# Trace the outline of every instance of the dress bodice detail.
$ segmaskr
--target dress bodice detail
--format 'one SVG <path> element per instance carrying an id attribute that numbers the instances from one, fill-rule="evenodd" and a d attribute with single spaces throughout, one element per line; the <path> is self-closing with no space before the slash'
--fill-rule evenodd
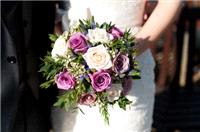
<path id="1" fill-rule="evenodd" d="M 69 10 L 69 18 L 71 22 L 75 21 L 79 19 L 86 19 L 91 16 L 94 16 L 95 20 L 96 21 L 101 24 L 101 23 L 106 22 L 111 22 L 121 29 L 121 30 L 125 30 L 126 28 L 130 28 L 134 32 L 138 31 L 139 27 L 141 27 L 143 19 L 144 7 L 145 3 L 141 0 L 70 0 L 71 7 Z"/>

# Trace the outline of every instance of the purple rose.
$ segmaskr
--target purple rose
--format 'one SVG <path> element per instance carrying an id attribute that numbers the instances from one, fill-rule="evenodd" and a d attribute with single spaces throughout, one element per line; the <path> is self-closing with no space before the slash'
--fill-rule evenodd
<path id="1" fill-rule="evenodd" d="M 116 74 L 124 73 L 129 70 L 130 63 L 129 62 L 128 54 L 124 54 L 121 53 L 117 54 L 118 55 L 114 58 L 113 63 L 113 68 L 112 68 L 114 72 L 118 73 Z"/>
<path id="2" fill-rule="evenodd" d="M 93 105 L 95 103 L 96 99 L 96 95 L 93 93 L 84 93 L 83 95 L 82 93 L 81 99 L 80 97 L 79 103 L 83 105 Z"/>
<path id="3" fill-rule="evenodd" d="M 123 32 L 119 29 L 116 27 L 114 27 L 110 30 L 112 31 L 110 31 L 114 38 L 115 39 L 123 36 Z"/>
<path id="4" fill-rule="evenodd" d="M 77 34 L 73 34 L 69 39 L 69 47 L 76 53 L 85 53 L 87 51 L 88 47 L 86 40 L 84 35 L 80 33 L 75 33 Z"/>
<path id="5" fill-rule="evenodd" d="M 62 72 L 61 71 L 58 75 L 57 73 L 55 81 L 57 85 L 57 86 L 59 89 L 68 90 L 74 88 L 74 87 L 76 83 L 75 78 L 66 71 Z"/>
<path id="6" fill-rule="evenodd" d="M 91 75 L 90 76 L 91 81 L 93 89 L 98 92 L 101 92 L 106 89 L 109 89 L 111 84 L 111 77 L 109 73 L 105 71 L 100 71 L 96 72 Z"/>

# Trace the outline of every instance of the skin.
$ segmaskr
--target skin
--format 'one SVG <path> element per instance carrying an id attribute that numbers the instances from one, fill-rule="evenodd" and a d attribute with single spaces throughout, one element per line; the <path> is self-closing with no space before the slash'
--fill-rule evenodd
<path id="1" fill-rule="evenodd" d="M 158 39 L 167 28 L 167 27 L 174 22 L 176 16 L 180 10 L 181 6 L 181 0 L 158 0 L 158 4 L 157 5 L 148 19 L 143 26 L 141 30 L 137 33 L 135 37 L 138 43 L 137 47 L 138 51 L 138 54 L 140 54 L 145 50 L 153 43 Z"/>

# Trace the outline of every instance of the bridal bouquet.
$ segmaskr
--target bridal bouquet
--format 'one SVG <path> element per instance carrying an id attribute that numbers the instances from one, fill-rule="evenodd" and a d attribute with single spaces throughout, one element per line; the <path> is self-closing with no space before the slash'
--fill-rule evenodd
<path id="1" fill-rule="evenodd" d="M 54 106 L 58 106 L 67 110 L 77 108 L 81 105 L 95 106 L 99 106 L 100 112 L 107 124 L 109 121 L 108 105 L 118 104 L 120 108 L 126 110 L 126 106 L 132 103 L 125 97 L 129 89 L 126 84 L 126 79 L 131 78 L 135 79 L 140 77 L 140 71 L 138 66 L 138 62 L 135 61 L 135 54 L 136 52 L 134 48 L 135 44 L 134 38 L 131 36 L 130 29 L 123 32 L 114 25 L 107 23 L 100 24 L 95 22 L 93 16 L 91 19 L 85 20 L 81 20 L 67 32 L 64 32 L 61 36 L 50 35 L 50 38 L 53 42 L 53 49 L 43 58 L 43 62 L 40 70 L 46 79 L 46 82 L 41 84 L 41 88 L 48 88 L 53 85 L 56 85 L 58 89 L 64 90 L 64 93 L 58 97 L 58 99 Z"/>

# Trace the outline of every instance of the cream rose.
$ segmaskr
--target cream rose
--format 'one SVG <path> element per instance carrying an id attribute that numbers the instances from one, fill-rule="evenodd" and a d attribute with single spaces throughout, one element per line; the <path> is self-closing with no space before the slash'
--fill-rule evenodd
<path id="1" fill-rule="evenodd" d="M 88 31 L 88 35 L 87 35 L 89 39 L 90 42 L 93 43 L 101 42 L 102 43 L 106 43 L 114 38 L 113 37 L 111 34 L 107 33 L 105 29 L 96 28 L 94 29 L 89 29 Z"/>
<path id="2" fill-rule="evenodd" d="M 60 56 L 64 56 L 66 54 L 68 49 L 68 45 L 64 37 L 62 36 L 60 36 L 55 42 L 53 49 L 51 53 L 53 59 L 54 58 L 56 61 L 57 59 L 57 57 Z"/>
<path id="3" fill-rule="evenodd" d="M 93 68 L 97 70 L 99 70 L 108 69 L 112 67 L 112 63 L 111 58 L 106 48 L 102 45 L 97 45 L 99 46 L 89 48 L 85 54 L 84 53 L 83 57 L 87 63 L 87 65 L 90 67 L 88 68 Z"/>
<path id="4" fill-rule="evenodd" d="M 106 92 L 108 93 L 108 99 L 111 103 L 112 102 L 119 99 L 120 96 L 123 90 L 122 85 L 121 83 L 114 83 L 116 84 L 112 84 L 110 90 L 109 88 Z"/>

